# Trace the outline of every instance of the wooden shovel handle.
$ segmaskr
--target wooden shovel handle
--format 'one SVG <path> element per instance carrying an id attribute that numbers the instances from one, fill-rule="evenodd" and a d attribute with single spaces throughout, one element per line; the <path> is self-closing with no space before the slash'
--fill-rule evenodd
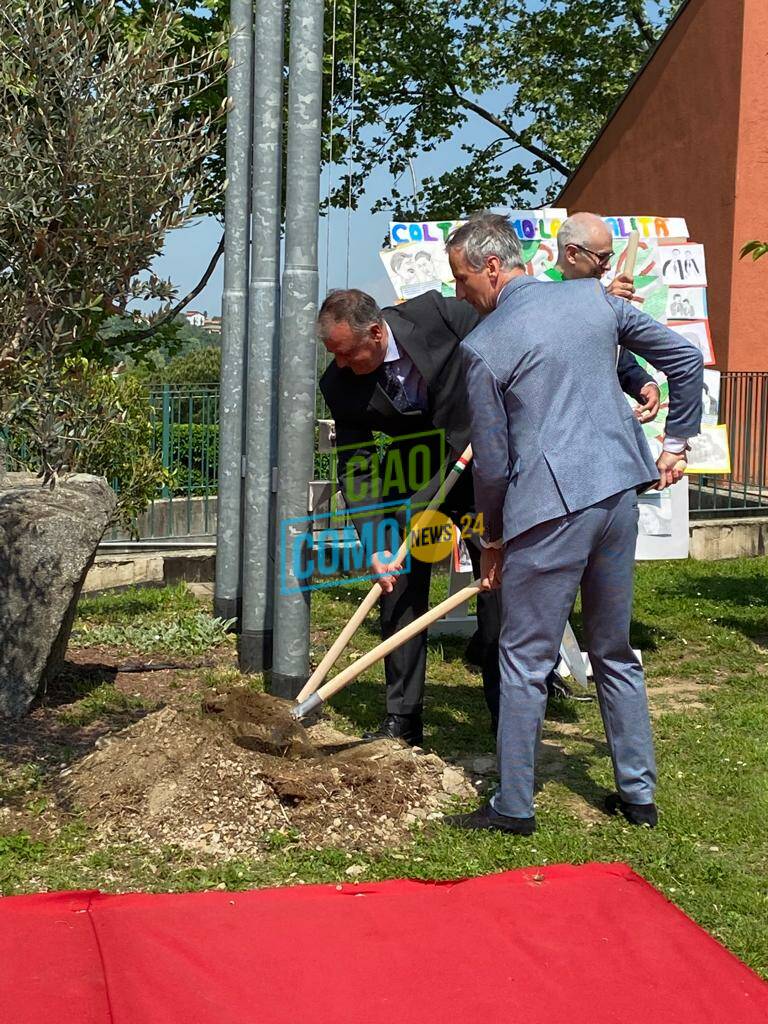
<path id="1" fill-rule="evenodd" d="M 318 689 L 317 696 L 324 701 L 332 697 L 366 670 L 427 628 L 434 622 L 479 593 L 483 586 L 479 582 L 475 582 L 452 595 L 379 644 Z"/>
<path id="2" fill-rule="evenodd" d="M 632 279 L 634 276 L 639 243 L 639 231 L 633 230 L 630 234 L 626 250 L 625 261 L 622 274 Z"/>
<path id="3" fill-rule="evenodd" d="M 317 690 L 350 641 L 353 636 L 372 608 L 377 604 L 382 592 L 380 585 L 375 582 L 361 604 L 344 627 L 338 637 L 309 678 L 296 699 L 299 704 Z M 425 511 L 434 510 L 443 502 L 471 460 L 472 456 L 472 448 L 469 444 L 457 460 Z M 392 560 L 398 562 L 404 558 L 408 551 L 414 534 L 409 531 Z"/>

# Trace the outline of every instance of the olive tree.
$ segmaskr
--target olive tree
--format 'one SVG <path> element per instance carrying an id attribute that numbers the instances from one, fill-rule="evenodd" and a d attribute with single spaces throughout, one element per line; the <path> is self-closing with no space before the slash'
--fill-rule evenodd
<path id="1" fill-rule="evenodd" d="M 107 0 L 7 0 L 0 12 L 0 412 L 0 429 L 14 438 L 22 431 L 26 448 L 48 480 L 64 469 L 81 469 L 88 464 L 88 449 L 103 446 L 105 430 L 127 412 L 118 399 L 92 409 L 93 387 L 72 387 L 73 376 L 108 361 L 110 345 L 126 352 L 146 344 L 151 329 L 140 323 L 132 333 L 103 331 L 109 317 L 132 317 L 131 300 L 156 298 L 169 305 L 175 294 L 173 285 L 149 272 L 168 231 L 179 227 L 210 204 L 214 178 L 210 172 L 221 132 L 222 112 L 196 102 L 201 93 L 223 77 L 225 61 L 218 46 L 201 53 L 179 41 L 178 13 L 170 3 L 155 3 L 139 33 L 121 5 Z"/>

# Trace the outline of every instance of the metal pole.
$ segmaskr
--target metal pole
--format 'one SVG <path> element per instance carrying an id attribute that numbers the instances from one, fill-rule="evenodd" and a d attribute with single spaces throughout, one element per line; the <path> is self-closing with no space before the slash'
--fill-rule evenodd
<path id="1" fill-rule="evenodd" d="M 272 666 L 273 636 L 274 539 L 274 496 L 272 488 L 272 470 L 276 462 L 276 392 L 279 352 L 280 241 L 282 186 L 281 174 L 284 44 L 284 0 L 258 0 L 255 23 L 255 37 L 258 42 L 259 72 L 254 79 L 252 222 L 252 256 L 248 314 L 248 367 L 246 412 L 245 493 L 242 577 L 242 626 L 238 658 L 242 671 L 261 671 Z"/>
<path id="2" fill-rule="evenodd" d="M 224 286 L 222 301 L 222 359 L 220 383 L 220 443 L 218 489 L 217 558 L 214 604 L 215 613 L 222 618 L 239 618 L 240 604 L 243 413 L 243 388 L 247 315 L 249 207 L 253 37 L 252 0 L 230 0 L 231 31 L 229 49 L 228 97 L 230 105 L 227 117 L 226 160 Z"/>
<path id="3" fill-rule="evenodd" d="M 315 333 L 318 282 L 317 255 L 322 112 L 323 0 L 294 0 L 291 5 L 287 161 L 285 266 L 283 280 L 280 365 L 277 520 L 278 536 L 286 538 L 288 548 L 308 527 L 287 520 L 308 515 L 308 483 L 313 474 L 316 352 Z M 272 693 L 294 698 L 306 681 L 309 667 L 309 592 L 295 592 L 300 585 L 294 573 L 293 559 L 283 551 L 278 556 L 285 559 L 275 585 L 274 657 L 271 684 Z"/>

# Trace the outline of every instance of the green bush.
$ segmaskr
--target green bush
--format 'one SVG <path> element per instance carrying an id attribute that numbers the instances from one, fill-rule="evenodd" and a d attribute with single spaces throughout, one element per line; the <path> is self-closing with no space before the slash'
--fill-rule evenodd
<path id="1" fill-rule="evenodd" d="M 220 378 L 221 356 L 221 349 L 215 345 L 209 345 L 205 347 L 193 349 L 171 359 L 160 371 L 160 379 L 162 383 L 175 384 L 203 384 L 218 383 Z"/>
<path id="2" fill-rule="evenodd" d="M 171 489 L 173 496 L 204 494 L 214 495 L 217 491 L 219 424 L 177 424 L 172 425 L 171 433 L 170 467 L 174 475 Z"/>

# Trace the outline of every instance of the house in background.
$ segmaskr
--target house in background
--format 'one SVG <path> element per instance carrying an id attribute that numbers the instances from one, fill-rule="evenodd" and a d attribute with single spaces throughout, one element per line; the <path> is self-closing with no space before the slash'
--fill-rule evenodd
<path id="1" fill-rule="evenodd" d="M 204 327 L 206 318 L 206 314 L 202 312 L 194 310 L 187 310 L 183 312 L 190 325 L 196 327 Z"/>
<path id="2" fill-rule="evenodd" d="M 718 369 L 733 371 L 768 371 L 768 258 L 755 264 L 751 259 L 738 260 L 745 241 L 768 238 L 768 0 L 687 0 L 561 193 L 556 205 L 603 214 L 682 216 L 687 222 L 691 239 L 706 244 L 710 320 Z"/>

